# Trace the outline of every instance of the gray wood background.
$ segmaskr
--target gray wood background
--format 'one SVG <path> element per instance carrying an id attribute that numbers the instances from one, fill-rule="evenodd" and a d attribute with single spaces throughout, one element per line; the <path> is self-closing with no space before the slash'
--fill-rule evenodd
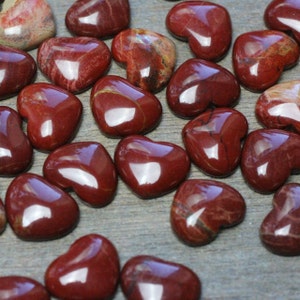
<path id="1" fill-rule="evenodd" d="M 253 192 L 246 186 L 239 169 L 230 177 L 222 180 L 240 191 L 244 197 L 247 205 L 246 219 L 237 227 L 222 231 L 214 242 L 204 247 L 194 248 L 183 245 L 172 233 L 169 222 L 169 211 L 174 192 L 157 199 L 144 201 L 134 196 L 120 180 L 116 197 L 110 205 L 101 209 L 94 209 L 86 206 L 80 202 L 74 193 L 71 193 L 80 205 L 81 217 L 78 227 L 69 235 L 61 239 L 41 243 L 20 241 L 8 226 L 0 238 L 0 276 L 16 274 L 31 277 L 43 283 L 44 271 L 51 261 L 66 250 L 73 241 L 83 235 L 94 232 L 99 233 L 109 238 L 118 249 L 122 266 L 130 257 L 141 254 L 147 254 L 184 264 L 194 270 L 201 279 L 203 287 L 202 299 L 300 299 L 300 257 L 282 257 L 271 254 L 261 245 L 258 234 L 259 226 L 271 207 L 272 195 L 264 196 Z M 178 55 L 177 66 L 192 56 L 186 43 L 175 40 L 167 31 L 164 24 L 166 14 L 175 3 L 162 0 L 130 0 L 131 8 L 131 26 L 149 29 L 162 33 L 176 42 Z M 252 1 L 244 0 L 220 0 L 212 2 L 221 4 L 229 10 L 232 20 L 234 40 L 239 34 L 249 31 L 264 29 L 263 14 L 269 0 Z M 89 104 L 90 90 L 79 95 L 84 107 L 84 112 L 82 125 L 74 141 L 94 141 L 101 142 L 112 156 L 118 140 L 105 138 L 99 131 L 92 116 Z M 166 105 L 165 90 L 157 94 L 163 106 L 164 111 L 161 125 L 147 136 L 156 140 L 169 141 L 182 145 L 181 130 L 186 121 L 175 117 Z M 254 94 L 242 89 L 241 99 L 236 108 L 247 116 L 251 130 L 259 128 L 254 115 L 254 107 L 259 94 Z M 65 13 L 73 1 L 69 0 L 61 1 L 49 0 L 56 17 L 58 36 L 70 36 L 64 24 Z M 30 171 L 40 175 L 46 154 L 34 151 L 34 164 Z M 300 66 L 296 66 L 282 75 L 281 81 L 299 79 Z M 4 200 L 7 187 L 12 179 L 1 177 L 0 182 L 0 197 Z M 228 54 L 219 64 L 231 70 L 231 48 Z M 114 63 L 109 73 L 125 76 L 125 71 Z M 193 167 L 189 178 L 207 178 L 202 172 Z M 16 109 L 16 97 L 2 101 L 0 105 L 6 105 Z M 114 299 L 124 299 L 120 289 Z M 36 81 L 46 81 L 40 72 Z M 298 176 L 290 177 L 290 181 L 300 181 Z M 31 54 L 36 58 L 36 49 Z M 111 40 L 104 41 L 110 46 Z"/>

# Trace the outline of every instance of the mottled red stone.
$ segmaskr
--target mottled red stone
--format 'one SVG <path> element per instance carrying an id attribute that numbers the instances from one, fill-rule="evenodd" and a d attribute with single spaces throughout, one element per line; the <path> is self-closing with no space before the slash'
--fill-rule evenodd
<path id="1" fill-rule="evenodd" d="M 4 106 L 0 106 L 0 175 L 14 175 L 23 171 L 30 167 L 32 160 L 33 152 L 32 147 L 27 137 L 22 130 L 22 122 L 20 117 L 16 111 L 8 107 Z"/>
<path id="2" fill-rule="evenodd" d="M 77 204 L 71 196 L 52 184 L 38 174 L 26 173 L 18 176 L 12 181 L 7 190 L 5 201 L 5 207 L 8 221 L 13 230 L 18 237 L 25 240 L 33 240 L 38 241 L 59 238 L 73 230 L 79 219 L 79 209 Z"/>
<path id="3" fill-rule="evenodd" d="M 104 134 L 114 137 L 120 137 L 135 134 L 143 134 L 149 132 L 157 126 L 161 118 L 162 112 L 162 107 L 160 101 L 151 93 L 134 86 L 124 79 L 118 76 L 109 75 L 100 79 L 94 86 L 91 93 L 91 109 L 99 127 Z"/>
<path id="4" fill-rule="evenodd" d="M 127 28 L 130 22 L 130 6 L 128 0 L 76 0 L 68 10 L 66 14 L 65 21 L 67 28 L 74 34 L 80 36 L 89 36 L 99 38 L 106 38 L 114 35 Z"/>
<path id="5" fill-rule="evenodd" d="M 225 107 L 234 106 L 238 101 L 240 94 L 240 87 L 234 75 L 229 71 L 221 66 L 209 61 L 194 58 L 186 61 L 177 69 L 171 78 L 166 91 L 168 105 L 175 114 L 181 117 L 194 117 L 205 110 L 210 106 Z"/>
<path id="6" fill-rule="evenodd" d="M 45 162 L 43 168 L 44 176 L 52 183 L 63 189 L 72 188 L 75 192 L 84 202 L 86 204 L 97 207 L 101 207 L 107 205 L 113 200 L 117 186 L 117 175 L 115 167 L 111 158 L 105 147 L 96 142 L 78 142 L 62 146 L 50 153 Z"/>
<path id="7" fill-rule="evenodd" d="M 5 229 L 7 220 L 6 218 L 6 214 L 3 202 L 1 198 L 0 199 L 0 235 Z"/>
<path id="8" fill-rule="evenodd" d="M 35 83 L 24 88 L 19 94 L 17 100 L 17 105 L 18 111 L 22 117 L 28 120 L 27 131 L 28 136 L 31 143 L 34 147 L 40 150 L 50 151 L 55 149 L 71 140 L 77 129 L 81 118 L 82 110 L 82 105 L 80 100 L 71 93 L 57 86 L 46 83 Z"/>
<path id="9" fill-rule="evenodd" d="M 136 194 L 142 199 L 159 197 L 171 191 L 181 183 L 186 177 L 190 168 L 190 161 L 185 151 L 179 146 L 169 142 L 153 141 L 144 136 L 138 135 L 132 135 L 121 140 L 118 144 L 115 151 L 115 163 L 121 178 L 131 189 Z"/>
<path id="10" fill-rule="evenodd" d="M 292 172 L 300 169 L 300 135 L 282 130 L 278 129 L 258 129 L 249 134 L 244 144 L 241 161 L 241 169 L 245 180 L 251 188 L 261 193 L 269 193 L 273 192 L 283 185 Z"/>
<path id="11" fill-rule="evenodd" d="M 79 300 L 98 299 L 112 299 L 117 287 L 120 271 L 119 259 L 117 251 L 113 244 L 106 238 L 97 234 L 88 234 L 76 240 L 65 253 L 55 259 L 48 267 L 45 273 L 45 283 L 48 290 L 52 295 L 60 299 L 75 299 Z"/>
<path id="12" fill-rule="evenodd" d="M 111 56 L 108 46 L 102 41 L 95 38 L 87 37 L 54 37 L 43 42 L 38 49 L 37 58 L 38 64 L 42 72 L 55 84 L 71 92 L 76 93 L 81 92 L 88 88 L 107 72 L 110 66 Z"/>
<path id="13" fill-rule="evenodd" d="M 238 79 L 243 86 L 248 89 L 255 92 L 260 92 L 270 87 L 276 83 L 284 70 L 293 66 L 297 63 L 299 56 L 299 47 L 296 41 L 283 32 L 272 30 L 263 30 L 259 31 L 248 32 L 240 35 L 235 41 L 233 49 L 233 63 L 234 71 Z"/>
<path id="14" fill-rule="evenodd" d="M 168 12 L 166 19 L 166 25 L 170 32 L 177 37 L 188 41 L 191 51 L 199 58 L 215 61 L 221 59 L 227 52 L 231 43 L 232 35 L 231 18 L 226 8 L 220 5 L 206 1 L 186 1 L 177 4 Z"/>
<path id="15" fill-rule="evenodd" d="M 151 92 L 159 92 L 168 82 L 174 69 L 176 61 L 176 53 L 175 44 L 170 39 L 163 35 L 149 30 L 136 28 L 132 28 L 123 31 L 113 38 L 111 50 L 112 49 L 113 58 L 118 62 L 126 66 L 127 78 L 132 84 Z"/>
<path id="16" fill-rule="evenodd" d="M 248 123 L 246 117 L 238 111 L 230 108 L 217 108 L 213 110 L 204 112 L 194 119 L 188 122 L 184 127 L 182 131 L 182 135 L 186 150 L 191 159 L 201 170 L 210 175 L 215 176 L 229 176 L 236 168 L 240 161 L 241 151 L 241 143 L 248 131 Z"/>
<path id="17" fill-rule="evenodd" d="M 126 299 L 131 300 L 159 299 L 170 300 L 199 300 L 201 295 L 201 283 L 199 278 L 196 273 L 184 265 L 169 261 L 164 260 L 157 257 L 146 255 L 138 255 L 128 260 L 122 269 L 121 276 L 121 287 Z"/>

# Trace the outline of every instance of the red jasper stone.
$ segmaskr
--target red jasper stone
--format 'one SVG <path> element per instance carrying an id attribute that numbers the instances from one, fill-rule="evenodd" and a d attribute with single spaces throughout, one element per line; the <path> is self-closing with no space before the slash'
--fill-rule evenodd
<path id="1" fill-rule="evenodd" d="M 155 142 L 144 136 L 136 135 L 132 135 L 121 140 L 118 144 L 115 151 L 115 163 L 121 178 L 132 190 L 136 194 L 141 198 L 153 198 L 158 197 L 171 191 L 185 179 L 190 169 L 190 161 L 185 151 L 179 146 L 172 143 L 164 142 Z"/>
<path id="2" fill-rule="evenodd" d="M 233 109 L 227 108 L 217 108 L 211 111 L 207 111 L 201 114 L 197 117 L 186 124 L 182 131 L 183 140 L 188 154 L 193 162 L 203 171 L 208 174 L 214 176 L 228 176 L 234 171 L 240 161 L 241 151 L 241 142 L 248 132 L 248 123 L 246 117 L 241 113 Z"/>
<path id="3" fill-rule="evenodd" d="M 177 4 L 170 10 L 166 18 L 166 25 L 170 32 L 180 39 L 188 40 L 191 51 L 199 58 L 216 61 L 220 59 L 225 55 L 229 48 L 231 43 L 232 33 L 231 21 L 229 13 L 223 6 L 206 1 L 186 1 Z"/>
<path id="4" fill-rule="evenodd" d="M 50 300 L 50 296 L 44 286 L 35 280 L 27 277 L 19 276 L 4 276 L 0 278 L 0 299 L 3 300 Z"/>
<path id="5" fill-rule="evenodd" d="M 235 41 L 233 49 L 233 65 L 236 76 L 242 85 L 246 88 L 255 92 L 260 92 L 270 87 L 276 83 L 284 70 L 293 66 L 297 63 L 299 56 L 299 46 L 293 39 L 286 34 L 282 32 L 271 30 L 262 30 L 260 31 L 248 32 L 241 35 Z"/>
<path id="6" fill-rule="evenodd" d="M 275 128 L 288 130 L 291 129 L 296 131 L 300 134 L 300 80 L 291 81 L 277 84 L 263 92 L 258 99 L 255 107 L 255 111 L 257 119 L 267 128 Z"/>
<path id="7" fill-rule="evenodd" d="M 130 22 L 130 6 L 128 0 L 76 0 L 66 13 L 65 21 L 67 28 L 76 35 L 81 36 L 89 36 L 99 38 L 104 38 L 112 36 L 127 28 Z"/>
<path id="8" fill-rule="evenodd" d="M 260 228 L 260 237 L 263 244 L 265 245 L 267 249 L 276 254 L 289 256 L 300 255 L 300 185 L 296 183 L 290 183 L 285 185 L 278 190 L 274 196 L 273 203 L 273 208 L 263 221 Z"/>
<path id="9" fill-rule="evenodd" d="M 0 106 L 0 175 L 14 175 L 23 171 L 29 167 L 32 161 L 33 152 L 32 147 L 27 137 L 22 130 L 22 122 L 20 117 L 16 111 L 8 107 L 4 106 Z"/>
<path id="10" fill-rule="evenodd" d="M 55 259 L 48 267 L 45 274 L 45 283 L 48 290 L 52 295 L 60 299 L 75 299 L 79 300 L 106 299 L 112 299 L 117 287 L 120 270 L 118 254 L 116 249 L 112 243 L 106 238 L 97 234 L 89 234 L 78 239 L 71 245 L 67 252 Z"/>
<path id="11" fill-rule="evenodd" d="M 5 230 L 6 224 L 6 215 L 4 205 L 0 197 L 0 234 Z"/>
<path id="12" fill-rule="evenodd" d="M 44 176 L 52 183 L 63 189 L 72 188 L 75 192 L 84 202 L 86 204 L 97 207 L 101 207 L 110 203 L 113 199 L 117 186 L 117 173 L 113 162 L 107 150 L 100 144 L 96 142 L 78 142 L 62 146 L 51 153 L 50 153 L 45 162 L 43 168 Z"/>
<path id="13" fill-rule="evenodd" d="M 224 107 L 235 106 L 240 95 L 240 87 L 234 75 L 226 69 L 221 66 L 211 62 L 200 59 L 189 59 L 182 64 L 174 73 L 167 87 L 167 93 L 166 91 L 168 105 L 175 114 L 181 117 L 194 117 L 205 110 L 210 106 Z"/>
<path id="14" fill-rule="evenodd" d="M 91 37 L 54 37 L 43 42 L 38 49 L 37 58 L 38 64 L 42 72 L 55 84 L 71 92 L 76 93 L 81 92 L 88 88 L 107 72 L 110 66 L 111 58 L 110 50 L 104 42 Z"/>
<path id="15" fill-rule="evenodd" d="M 31 143 L 34 147 L 40 150 L 51 151 L 68 142 L 74 135 L 79 124 L 82 112 L 82 105 L 79 99 L 71 93 L 59 87 L 46 83 L 35 83 L 24 88 L 18 95 L 17 102 L 18 111 L 22 117 L 28 119 L 27 133 Z"/>
<path id="16" fill-rule="evenodd" d="M 260 129 L 254 131 L 249 134 L 244 144 L 241 161 L 241 169 L 245 180 L 251 188 L 261 193 L 272 193 L 285 183 L 292 171 L 300 170 L 300 135 L 282 130 L 278 129 Z"/>
<path id="17" fill-rule="evenodd" d="M 26 240 L 33 240 L 38 241 L 58 238 L 63 236 L 73 230 L 79 219 L 79 209 L 77 204 L 73 198 L 62 190 L 46 181 L 43 177 L 35 174 L 27 173 L 18 176 L 12 181 L 7 190 L 5 201 L 5 205 L 8 221 L 16 235 L 20 238 Z"/>
<path id="18" fill-rule="evenodd" d="M 174 69 L 176 61 L 176 53 L 175 44 L 168 38 L 158 33 L 149 30 L 133 28 L 121 32 L 112 40 L 112 54 L 114 59 L 121 64 L 126 65 L 127 79 L 134 85 L 151 92 L 158 92 L 166 85 L 170 78 Z"/>
<path id="19" fill-rule="evenodd" d="M 134 86 L 124 79 L 117 76 L 109 75 L 100 79 L 94 86 L 91 93 L 91 106 L 93 114 L 102 132 L 108 136 L 117 137 L 135 134 L 141 134 L 146 133 L 155 128 L 158 124 L 161 118 L 162 112 L 162 107 L 160 102 L 153 94 Z"/>
<path id="20" fill-rule="evenodd" d="M 36 64 L 31 55 L 23 51 L 1 45 L 0 46 L 0 100 L 3 99 L 8 98 L 18 92 L 24 87 L 33 81 L 36 74 L 37 68 Z"/>
<path id="21" fill-rule="evenodd" d="M 159 299 L 170 300 L 196 300 L 200 299 L 201 293 L 201 283 L 199 277 L 190 269 L 184 265 L 169 261 L 164 260 L 157 257 L 146 255 L 142 255 L 140 256 L 135 256 L 128 260 L 122 269 L 121 276 L 121 287 L 126 299 L 131 300 Z"/>

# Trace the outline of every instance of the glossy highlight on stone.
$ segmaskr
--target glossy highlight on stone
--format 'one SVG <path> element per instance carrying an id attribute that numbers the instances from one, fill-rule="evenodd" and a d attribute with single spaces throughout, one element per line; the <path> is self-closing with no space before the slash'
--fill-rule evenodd
<path id="1" fill-rule="evenodd" d="M 151 92 L 159 92 L 168 82 L 174 69 L 176 61 L 176 53 L 175 44 L 170 39 L 163 35 L 149 30 L 137 28 L 133 28 L 124 30 L 114 37 L 111 48 L 113 57 L 120 64 L 125 65 L 128 81 L 134 85 Z"/>
<path id="2" fill-rule="evenodd" d="M 106 38 L 114 35 L 127 28 L 128 28 L 130 21 L 130 6 L 128 0 L 76 0 L 68 10 L 66 14 L 65 21 L 67 28 L 76 35 L 81 36 L 89 36 L 99 38 Z"/>
<path id="3" fill-rule="evenodd" d="M 43 171 L 44 175 L 50 182 L 63 189 L 72 188 L 79 197 L 83 200 L 85 204 L 96 207 L 102 207 L 108 204 L 113 200 L 117 186 L 117 173 L 113 162 L 108 152 L 100 143 L 94 142 L 78 142 L 65 145 L 60 147 L 48 155 L 43 167 Z"/>
<path id="4" fill-rule="evenodd" d="M 78 93 L 83 91 L 88 88 L 107 72 L 110 66 L 111 60 L 111 55 L 108 46 L 102 41 L 95 38 L 87 37 L 54 37 L 43 42 L 38 49 L 37 58 L 39 67 L 44 74 L 55 84 L 73 93 Z"/>
<path id="5" fill-rule="evenodd" d="M 201 283 L 199 277 L 190 269 L 184 265 L 169 261 L 164 260 L 154 256 L 143 255 L 133 257 L 126 262 L 122 269 L 121 276 L 121 287 L 126 299 L 131 300 L 159 299 L 170 300 L 199 300 L 201 295 Z"/>
<path id="6" fill-rule="evenodd" d="M 109 75 L 100 79 L 94 86 L 91 93 L 91 108 L 96 121 L 101 131 L 106 135 L 114 137 L 120 137 L 135 134 L 143 134 L 149 132 L 157 126 L 161 118 L 162 112 L 162 107 L 160 101 L 151 93 L 134 86 L 126 80 L 118 76 Z"/>
<path id="7" fill-rule="evenodd" d="M 3 202 L 0 197 L 0 235 L 5 229 L 7 220 L 6 219 L 6 215 L 4 206 Z"/>
<path id="8" fill-rule="evenodd" d="M 40 175 L 29 173 L 25 173 L 16 177 L 10 184 L 7 190 L 5 201 L 5 208 L 7 215 L 8 221 L 13 230 L 18 237 L 24 240 L 41 241 L 59 238 L 71 232 L 77 224 L 79 219 L 79 209 L 77 204 L 73 198 L 68 194 L 50 183 Z"/>
<path id="9" fill-rule="evenodd" d="M 260 193 L 270 193 L 275 191 L 284 184 L 292 172 L 300 169 L 300 135 L 282 130 L 278 129 L 258 129 L 249 134 L 244 144 L 241 161 L 241 168 L 243 176 L 245 180 L 251 188 Z"/>
<path id="10" fill-rule="evenodd" d="M 67 252 L 56 258 L 48 267 L 45 273 L 45 284 L 49 292 L 55 297 L 62 299 L 93 300 L 94 299 L 112 299 L 117 287 L 120 271 L 120 265 L 117 251 L 113 244 L 105 237 L 97 234 L 88 234 L 77 239 L 70 247 Z"/>
<path id="11" fill-rule="evenodd" d="M 283 71 L 294 66 L 297 62 L 299 57 L 299 47 L 296 41 L 283 32 L 272 30 L 263 30 L 250 32 L 239 35 L 235 41 L 233 48 L 233 63 L 234 71 L 238 79 L 243 86 L 248 89 L 255 92 L 262 92 L 276 83 L 279 79 Z"/>
<path id="12" fill-rule="evenodd" d="M 246 118 L 243 114 L 236 110 L 228 108 L 215 108 L 217 109 L 206 111 L 187 123 L 182 130 L 182 135 L 186 150 L 192 161 L 203 171 L 207 174 L 214 176 L 228 176 L 235 170 L 239 163 L 242 150 L 242 140 L 246 137 L 248 130 L 248 123 Z"/>
<path id="13" fill-rule="evenodd" d="M 123 138 L 118 144 L 115 151 L 114 160 L 119 174 L 122 179 L 135 194 L 141 198 L 145 199 L 158 197 L 170 192 L 182 182 L 186 177 L 190 168 L 190 161 L 185 151 L 179 146 L 169 142 L 153 141 L 145 136 L 137 135 L 133 135 L 128 137 Z"/>
<path id="14" fill-rule="evenodd" d="M 196 57 L 213 61 L 220 60 L 227 52 L 230 46 L 232 35 L 231 18 L 226 8 L 220 5 L 206 1 L 186 1 L 177 4 L 168 12 L 166 19 L 166 25 L 170 32 L 177 37 L 188 41 L 191 50 L 195 55 Z"/>
<path id="15" fill-rule="evenodd" d="M 179 66 L 179 67 L 172 76 L 168 85 L 166 93 L 168 105 L 173 112 L 180 117 L 195 117 L 205 110 L 210 106 L 223 107 L 230 107 L 236 104 L 240 95 L 240 87 L 234 75 L 229 71 L 221 66 L 209 61 L 193 58 L 195 59 L 189 59 Z"/>

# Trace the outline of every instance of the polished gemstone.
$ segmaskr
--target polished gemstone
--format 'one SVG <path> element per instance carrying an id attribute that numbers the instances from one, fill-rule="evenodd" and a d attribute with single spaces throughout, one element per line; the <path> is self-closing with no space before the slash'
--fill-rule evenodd
<path id="1" fill-rule="evenodd" d="M 201 283 L 199 278 L 196 273 L 184 265 L 169 261 L 164 260 L 157 257 L 146 255 L 138 255 L 128 260 L 122 269 L 121 276 L 121 287 L 126 299 L 144 300 L 148 299 L 181 300 L 196 300 L 200 299 L 201 293 Z"/>
<path id="2" fill-rule="evenodd" d="M 37 58 L 38 64 L 42 72 L 55 84 L 71 92 L 78 93 L 88 88 L 107 72 L 110 66 L 111 58 L 110 50 L 104 42 L 91 37 L 54 37 L 43 42 L 38 49 Z"/>
<path id="3" fill-rule="evenodd" d="M 293 66 L 297 63 L 299 56 L 299 47 L 296 41 L 283 32 L 271 30 L 262 30 L 258 31 L 248 32 L 240 35 L 235 41 L 233 49 L 233 65 L 236 76 L 242 85 L 246 88 L 255 92 L 261 92 L 275 84 L 279 79 L 284 70 Z"/>
<path id="4" fill-rule="evenodd" d="M 131 189 L 131 190 L 141 198 L 155 198 L 172 191 L 175 188 L 186 178 L 190 168 L 190 161 L 185 151 L 179 146 L 169 142 L 153 141 L 144 136 L 138 135 L 132 135 L 121 140 L 118 144 L 115 151 L 115 161 L 119 174 L 122 179 Z"/>
<path id="5" fill-rule="evenodd" d="M 155 128 L 158 124 L 161 118 L 162 112 L 162 107 L 159 100 L 151 93 L 134 86 L 124 79 L 118 76 L 109 75 L 100 79 L 94 86 L 91 93 L 91 106 L 94 117 L 102 132 L 108 136 L 119 137 L 135 134 L 141 134 L 146 133 Z"/>
<path id="6" fill-rule="evenodd" d="M 244 145 L 242 154 L 241 165 L 242 173 L 249 186 L 258 192 L 263 193 L 269 193 L 273 192 L 283 185 L 293 171 L 296 171 L 300 169 L 300 135 L 290 132 L 278 129 L 259 129 L 250 133 L 247 138 Z"/>
<path id="7" fill-rule="evenodd" d="M 5 230 L 6 224 L 6 215 L 4 206 L 3 202 L 0 197 L 0 234 Z"/>
<path id="8" fill-rule="evenodd" d="M 38 241 L 59 238 L 73 230 L 79 219 L 79 209 L 77 204 L 71 196 L 48 182 L 44 178 L 39 175 L 29 173 L 25 173 L 18 176 L 12 181 L 7 190 L 5 201 L 5 205 L 8 221 L 13 230 L 18 237 L 25 240 L 33 240 Z"/>
<path id="9" fill-rule="evenodd" d="M 126 65 L 127 78 L 131 83 L 148 91 L 153 92 L 158 92 L 166 85 L 170 78 L 174 69 L 176 61 L 176 53 L 175 44 L 167 37 L 155 32 L 145 29 L 131 28 L 121 32 L 112 40 L 112 53 L 113 57 L 117 62 Z"/>
<path id="10" fill-rule="evenodd" d="M 231 18 L 226 8 L 220 5 L 206 1 L 184 1 L 184 2 L 176 4 L 169 12 L 166 18 L 166 25 L 170 32 L 180 39 L 183 39 L 188 41 L 191 51 L 199 58 L 215 61 L 221 59 L 227 52 L 230 46 L 232 35 Z"/>
<path id="11" fill-rule="evenodd" d="M 43 168 L 44 176 L 52 183 L 63 189 L 72 188 L 75 192 L 84 202 L 86 204 L 97 207 L 101 207 L 107 205 L 113 200 L 117 186 L 117 173 L 113 162 L 107 150 L 100 144 L 96 142 L 77 142 L 62 146 L 50 153 L 45 162 Z"/>
<path id="12" fill-rule="evenodd" d="M 241 144 L 248 131 L 248 123 L 246 117 L 238 111 L 230 108 L 218 108 L 203 113 L 186 124 L 182 131 L 183 140 L 188 154 L 191 159 L 201 170 L 210 175 L 215 176 L 228 176 L 235 170 L 239 163 L 242 150 Z"/>
<path id="13" fill-rule="evenodd" d="M 117 251 L 113 244 L 106 238 L 97 234 L 88 234 L 77 239 L 70 247 L 67 252 L 56 258 L 48 267 L 45 274 L 45 283 L 48 290 L 52 295 L 60 299 L 75 299 L 79 300 L 100 299 L 112 299 L 117 287 L 120 271 L 119 259 Z"/>
<path id="14" fill-rule="evenodd" d="M 175 71 L 167 87 L 167 93 L 166 91 L 168 105 L 175 114 L 181 117 L 194 117 L 208 108 L 209 106 L 224 107 L 234 106 L 238 101 L 240 94 L 240 87 L 234 75 L 226 69 L 221 66 L 211 62 L 200 59 L 188 59 Z"/>

